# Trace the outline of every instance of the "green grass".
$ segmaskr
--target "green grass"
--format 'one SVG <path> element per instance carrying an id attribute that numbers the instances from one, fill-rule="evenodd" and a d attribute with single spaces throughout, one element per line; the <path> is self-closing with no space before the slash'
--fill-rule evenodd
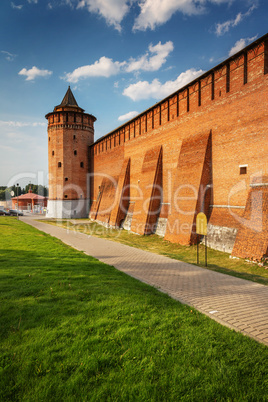
<path id="1" fill-rule="evenodd" d="M 268 348 L 251 339 L 224 327 L 193 309 L 178 302 L 150 287 L 108 266 L 13 218 L 0 217 L 1 248 L 0 256 L 0 401 L 188 401 L 268 401 L 267 363 L 268 359 Z"/>
<path id="2" fill-rule="evenodd" d="M 75 230 L 84 233 L 114 241 L 120 242 L 124 244 L 166 256 L 175 259 L 187 262 L 196 265 L 197 258 L 196 257 L 197 252 L 195 246 L 188 247 L 177 244 L 171 243 L 156 235 L 144 236 L 137 235 L 125 230 L 106 228 L 96 222 L 81 220 L 81 222 L 78 220 L 44 220 L 44 222 L 59 226 L 68 227 L 69 230 Z M 268 286 L 268 266 L 262 266 L 240 259 L 231 259 L 229 254 L 208 248 L 208 264 L 207 269 L 263 284 Z M 205 249 L 203 245 L 200 245 L 200 266 L 205 267 Z"/>

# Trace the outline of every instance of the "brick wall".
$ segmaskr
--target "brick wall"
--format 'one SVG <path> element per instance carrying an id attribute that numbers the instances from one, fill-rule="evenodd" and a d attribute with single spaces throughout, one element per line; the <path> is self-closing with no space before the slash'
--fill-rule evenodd
<path id="1" fill-rule="evenodd" d="M 137 184 L 135 201 L 131 229 L 134 232 L 142 235 L 145 234 L 150 234 L 155 232 L 155 225 L 160 213 L 160 206 L 162 198 L 162 146 L 156 146 L 156 147 L 149 149 L 145 154 L 140 174 L 140 178 Z"/>
<path id="2" fill-rule="evenodd" d="M 121 227 L 122 223 L 125 219 L 129 208 L 129 196 L 130 174 L 130 158 L 124 160 L 121 171 L 120 173 L 114 201 L 114 206 L 111 211 L 111 214 L 109 224 L 114 227 Z"/>
<path id="3" fill-rule="evenodd" d="M 90 171 L 89 158 L 89 146 L 93 143 L 94 137 L 94 127 L 93 129 L 94 120 L 93 116 L 80 112 L 76 112 L 71 107 L 59 108 L 46 116 L 48 120 L 48 155 L 49 177 L 49 200 L 74 200 L 88 198 L 89 194 L 87 173 Z"/>
<path id="4" fill-rule="evenodd" d="M 265 178 L 267 179 L 261 178 L 253 181 L 251 190 L 249 192 L 244 214 L 240 221 L 240 226 L 236 238 L 232 254 L 234 256 L 244 258 L 253 258 L 260 261 L 264 256 L 268 256 L 268 177 Z"/>
<path id="5" fill-rule="evenodd" d="M 91 170 L 95 175 L 91 183 L 91 193 L 92 213 L 96 207 L 96 201 L 104 175 L 113 177 L 118 182 L 125 161 L 130 159 L 129 178 L 129 211 L 137 207 L 137 198 L 140 194 L 138 185 L 144 177 L 143 168 L 144 161 L 153 149 L 161 149 L 161 199 L 160 218 L 171 219 L 174 207 L 174 196 L 179 185 L 185 182 L 185 176 L 178 166 L 179 157 L 183 158 L 184 150 L 188 154 L 183 163 L 185 171 L 199 193 L 202 181 L 211 184 L 205 207 L 210 223 L 220 227 L 239 228 L 239 218 L 244 211 L 253 178 L 261 172 L 268 173 L 267 158 L 267 131 L 268 115 L 267 111 L 268 95 L 268 74 L 267 35 L 236 55 L 222 63 L 196 80 L 117 129 L 108 134 L 91 146 L 90 157 Z M 142 191 L 143 202 L 148 197 L 149 185 L 152 185 L 156 175 L 151 174 Z M 210 141 L 210 148 L 203 147 L 201 152 L 199 141 L 202 135 L 209 136 L 206 141 Z M 190 243 L 195 240 L 194 234 L 194 219 L 190 225 L 193 230 L 183 242 Z M 142 212 L 140 218 L 143 228 L 146 225 L 148 214 Z M 181 224 L 189 222 L 187 215 L 181 217 Z M 110 203 L 116 196 L 116 190 L 110 194 Z M 107 219 L 108 216 L 101 218 L 101 207 L 98 213 L 98 220 Z M 156 167 L 155 154 L 152 158 L 153 171 Z M 185 143 L 190 146 L 185 148 Z"/>
<path id="6" fill-rule="evenodd" d="M 168 219 L 167 229 L 165 239 L 173 242 L 177 242 L 181 244 L 188 245 L 194 243 L 196 239 L 195 232 L 195 225 L 196 215 L 200 212 L 205 212 L 208 216 L 209 208 L 209 202 L 206 202 L 208 196 L 210 201 L 209 185 L 211 185 L 211 133 L 208 132 L 188 137 L 184 139 L 181 148 L 174 183 L 175 192 L 173 198 L 172 209 Z"/>

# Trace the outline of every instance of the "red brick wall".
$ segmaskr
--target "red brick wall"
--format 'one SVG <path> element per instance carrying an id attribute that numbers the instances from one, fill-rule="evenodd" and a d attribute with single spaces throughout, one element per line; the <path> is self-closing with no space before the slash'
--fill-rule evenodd
<path id="1" fill-rule="evenodd" d="M 195 152 L 198 152 L 198 144 L 194 140 L 199 133 L 211 133 L 210 180 L 213 187 L 209 196 L 211 217 L 209 221 L 215 225 L 230 227 L 238 227 L 238 219 L 228 211 L 227 205 L 245 207 L 252 177 L 260 172 L 268 172 L 267 157 L 268 89 L 268 73 L 267 38 L 265 37 L 204 75 L 153 107 L 117 129 L 91 146 L 90 165 L 96 176 L 91 183 L 92 210 L 94 209 L 99 187 L 102 182 L 102 174 L 110 175 L 118 181 L 124 160 L 131 158 L 129 198 L 131 206 L 137 197 L 137 184 L 142 178 L 142 168 L 145 155 L 153 148 L 162 147 L 162 173 L 161 177 L 163 190 L 162 199 L 163 204 L 160 215 L 166 216 L 172 213 L 178 176 L 177 165 L 183 141 L 192 141 L 192 158 L 188 162 L 188 169 L 193 175 L 205 173 L 201 168 L 196 169 Z M 240 175 L 240 165 L 247 165 L 247 174 Z M 234 208 L 239 218 L 243 210 Z M 144 225 L 147 218 L 145 213 L 142 217 Z"/>
<path id="2" fill-rule="evenodd" d="M 136 190 L 137 194 L 135 202 L 133 217 L 131 227 L 132 231 L 139 234 L 149 234 L 154 232 L 155 228 L 155 224 L 160 212 L 160 207 L 162 192 L 162 146 L 157 146 L 148 150 L 147 151 L 144 157 L 140 174 L 140 180 L 138 181 Z"/>
<path id="3" fill-rule="evenodd" d="M 87 182 L 87 174 L 90 170 L 89 161 L 89 146 L 93 143 L 94 137 L 94 130 L 93 125 L 94 121 L 91 116 L 84 113 L 77 113 L 72 110 L 70 112 L 66 106 L 63 110 L 53 112 L 48 115 L 48 155 L 49 177 L 49 199 L 52 200 L 56 199 L 60 200 L 64 199 L 71 200 L 88 198 L 89 192 Z M 59 167 L 59 162 L 62 165 Z"/>
<path id="4" fill-rule="evenodd" d="M 264 256 L 268 256 L 268 190 L 267 186 L 258 186 L 251 189 L 249 193 L 245 209 L 245 212 L 241 220 L 241 224 L 237 234 L 232 254 L 234 256 L 242 258 L 253 258 L 260 261 Z"/>
<path id="5" fill-rule="evenodd" d="M 129 207 L 129 196 L 130 174 L 130 158 L 124 160 L 120 174 L 116 191 L 114 202 L 114 206 L 111 211 L 111 214 L 109 223 L 111 226 L 120 227 L 121 222 L 123 221 L 127 214 Z"/>
<path id="6" fill-rule="evenodd" d="M 211 176 L 210 172 L 211 168 L 210 154 L 210 132 L 189 137 L 183 140 L 177 167 L 176 177 L 174 181 L 174 186 L 175 190 L 173 200 L 171 212 L 168 221 L 165 239 L 173 242 L 188 245 L 194 242 L 195 222 L 196 216 L 200 211 L 205 212 L 205 201 L 206 189 L 210 181 Z"/>

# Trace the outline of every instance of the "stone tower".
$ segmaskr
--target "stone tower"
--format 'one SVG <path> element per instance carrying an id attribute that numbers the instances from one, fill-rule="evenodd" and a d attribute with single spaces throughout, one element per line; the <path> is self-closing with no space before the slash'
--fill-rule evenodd
<path id="1" fill-rule="evenodd" d="M 89 147 L 94 141 L 94 123 L 97 119 L 92 115 L 83 112 L 85 110 L 79 107 L 71 90 L 69 87 L 60 105 L 56 106 L 53 111 L 45 116 L 48 121 L 48 156 L 49 178 L 49 199 L 47 209 L 47 216 L 54 218 L 79 218 L 88 216 L 89 206 L 89 187 L 88 183 L 89 163 Z"/>

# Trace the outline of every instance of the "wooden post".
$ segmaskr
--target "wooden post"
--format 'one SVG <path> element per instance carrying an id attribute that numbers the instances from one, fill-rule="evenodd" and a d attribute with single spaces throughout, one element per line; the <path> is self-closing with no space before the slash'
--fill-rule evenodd
<path id="1" fill-rule="evenodd" d="M 197 235 L 197 265 L 199 265 L 199 235 Z"/>

